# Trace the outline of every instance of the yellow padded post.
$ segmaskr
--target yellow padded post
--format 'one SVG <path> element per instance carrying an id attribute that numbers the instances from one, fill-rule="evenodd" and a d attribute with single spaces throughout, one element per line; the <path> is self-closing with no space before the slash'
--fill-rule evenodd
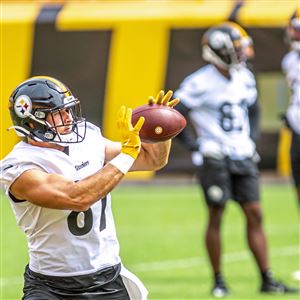
<path id="1" fill-rule="evenodd" d="M 291 134 L 290 130 L 283 126 L 280 130 L 279 135 L 278 149 L 277 164 L 277 170 L 279 175 L 286 177 L 290 176 L 291 172 L 290 159 L 290 154 L 291 138 Z"/>

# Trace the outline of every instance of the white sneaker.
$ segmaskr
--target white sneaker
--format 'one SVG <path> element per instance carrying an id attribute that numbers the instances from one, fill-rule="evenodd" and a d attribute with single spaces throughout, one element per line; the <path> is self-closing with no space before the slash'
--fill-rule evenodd
<path id="1" fill-rule="evenodd" d="M 293 279 L 300 281 L 300 270 L 293 272 L 292 277 L 293 275 Z"/>
<path id="2" fill-rule="evenodd" d="M 222 298 L 228 295 L 229 293 L 228 289 L 224 286 L 220 286 L 216 285 L 213 289 L 212 291 L 212 295 L 217 298 Z"/>

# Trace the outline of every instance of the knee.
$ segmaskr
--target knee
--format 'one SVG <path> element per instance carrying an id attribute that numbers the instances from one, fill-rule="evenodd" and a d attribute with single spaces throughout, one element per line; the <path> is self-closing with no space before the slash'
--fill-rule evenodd
<path id="1" fill-rule="evenodd" d="M 219 229 L 221 225 L 223 212 L 224 208 L 225 207 L 212 207 L 210 208 L 209 219 L 209 228 L 214 229 Z"/>
<path id="2" fill-rule="evenodd" d="M 259 207 L 254 207 L 250 209 L 246 212 L 247 219 L 250 226 L 261 226 L 263 222 L 263 218 L 261 210 Z"/>

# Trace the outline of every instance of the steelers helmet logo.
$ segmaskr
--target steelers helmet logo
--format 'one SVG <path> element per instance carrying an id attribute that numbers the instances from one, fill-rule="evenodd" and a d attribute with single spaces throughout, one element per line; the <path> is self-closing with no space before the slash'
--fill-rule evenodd
<path id="1" fill-rule="evenodd" d="M 225 45 L 226 41 L 226 36 L 221 32 L 216 31 L 214 32 L 213 32 L 210 38 L 210 42 L 213 48 L 214 47 L 216 49 L 220 49 Z"/>
<path id="2" fill-rule="evenodd" d="M 32 103 L 30 98 L 26 95 L 20 95 L 16 100 L 14 106 L 15 113 L 21 118 L 25 118 L 29 115 L 26 113 L 31 113 L 32 109 Z"/>
<path id="3" fill-rule="evenodd" d="M 158 135 L 162 134 L 163 130 L 164 129 L 160 126 L 157 126 L 154 130 L 157 135 Z"/>

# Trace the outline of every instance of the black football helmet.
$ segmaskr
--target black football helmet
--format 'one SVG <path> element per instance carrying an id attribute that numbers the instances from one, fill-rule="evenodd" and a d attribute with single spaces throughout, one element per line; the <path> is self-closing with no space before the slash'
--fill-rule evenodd
<path id="1" fill-rule="evenodd" d="M 30 78 L 18 85 L 12 93 L 9 99 L 9 110 L 14 126 L 10 127 L 15 129 L 16 133 L 25 140 L 29 137 L 33 140 L 65 145 L 67 144 L 80 142 L 84 140 L 86 131 L 86 121 L 82 116 L 80 102 L 63 83 L 54 78 L 45 76 L 38 76 Z M 71 123 L 65 124 L 62 115 L 63 110 L 69 112 Z M 73 128 L 66 134 L 59 133 L 59 128 L 64 126 Z M 55 124 L 54 118 L 54 114 L 59 114 L 61 120 L 60 124 Z M 48 122 L 49 116 L 52 121 L 53 125 Z"/>
<path id="2" fill-rule="evenodd" d="M 254 44 L 252 37 L 247 33 L 243 27 L 242 27 L 237 23 L 230 21 L 227 21 L 218 26 L 226 26 L 230 27 L 235 31 L 239 31 L 241 38 L 241 45 L 244 52 L 245 57 L 243 57 L 243 59 L 249 60 L 253 59 L 255 55 Z"/>
<path id="3" fill-rule="evenodd" d="M 288 43 L 293 50 L 300 52 L 300 9 L 299 9 L 297 10 L 296 10 L 290 19 L 287 27 L 286 34 Z"/>
<path id="4" fill-rule="evenodd" d="M 238 25 L 231 22 L 227 22 L 213 27 L 206 31 L 202 39 L 202 55 L 204 60 L 217 66 L 224 69 L 228 69 L 239 66 L 239 65 L 247 60 L 247 56 L 245 50 L 246 43 L 250 43 L 252 40 L 242 28 Z"/>

